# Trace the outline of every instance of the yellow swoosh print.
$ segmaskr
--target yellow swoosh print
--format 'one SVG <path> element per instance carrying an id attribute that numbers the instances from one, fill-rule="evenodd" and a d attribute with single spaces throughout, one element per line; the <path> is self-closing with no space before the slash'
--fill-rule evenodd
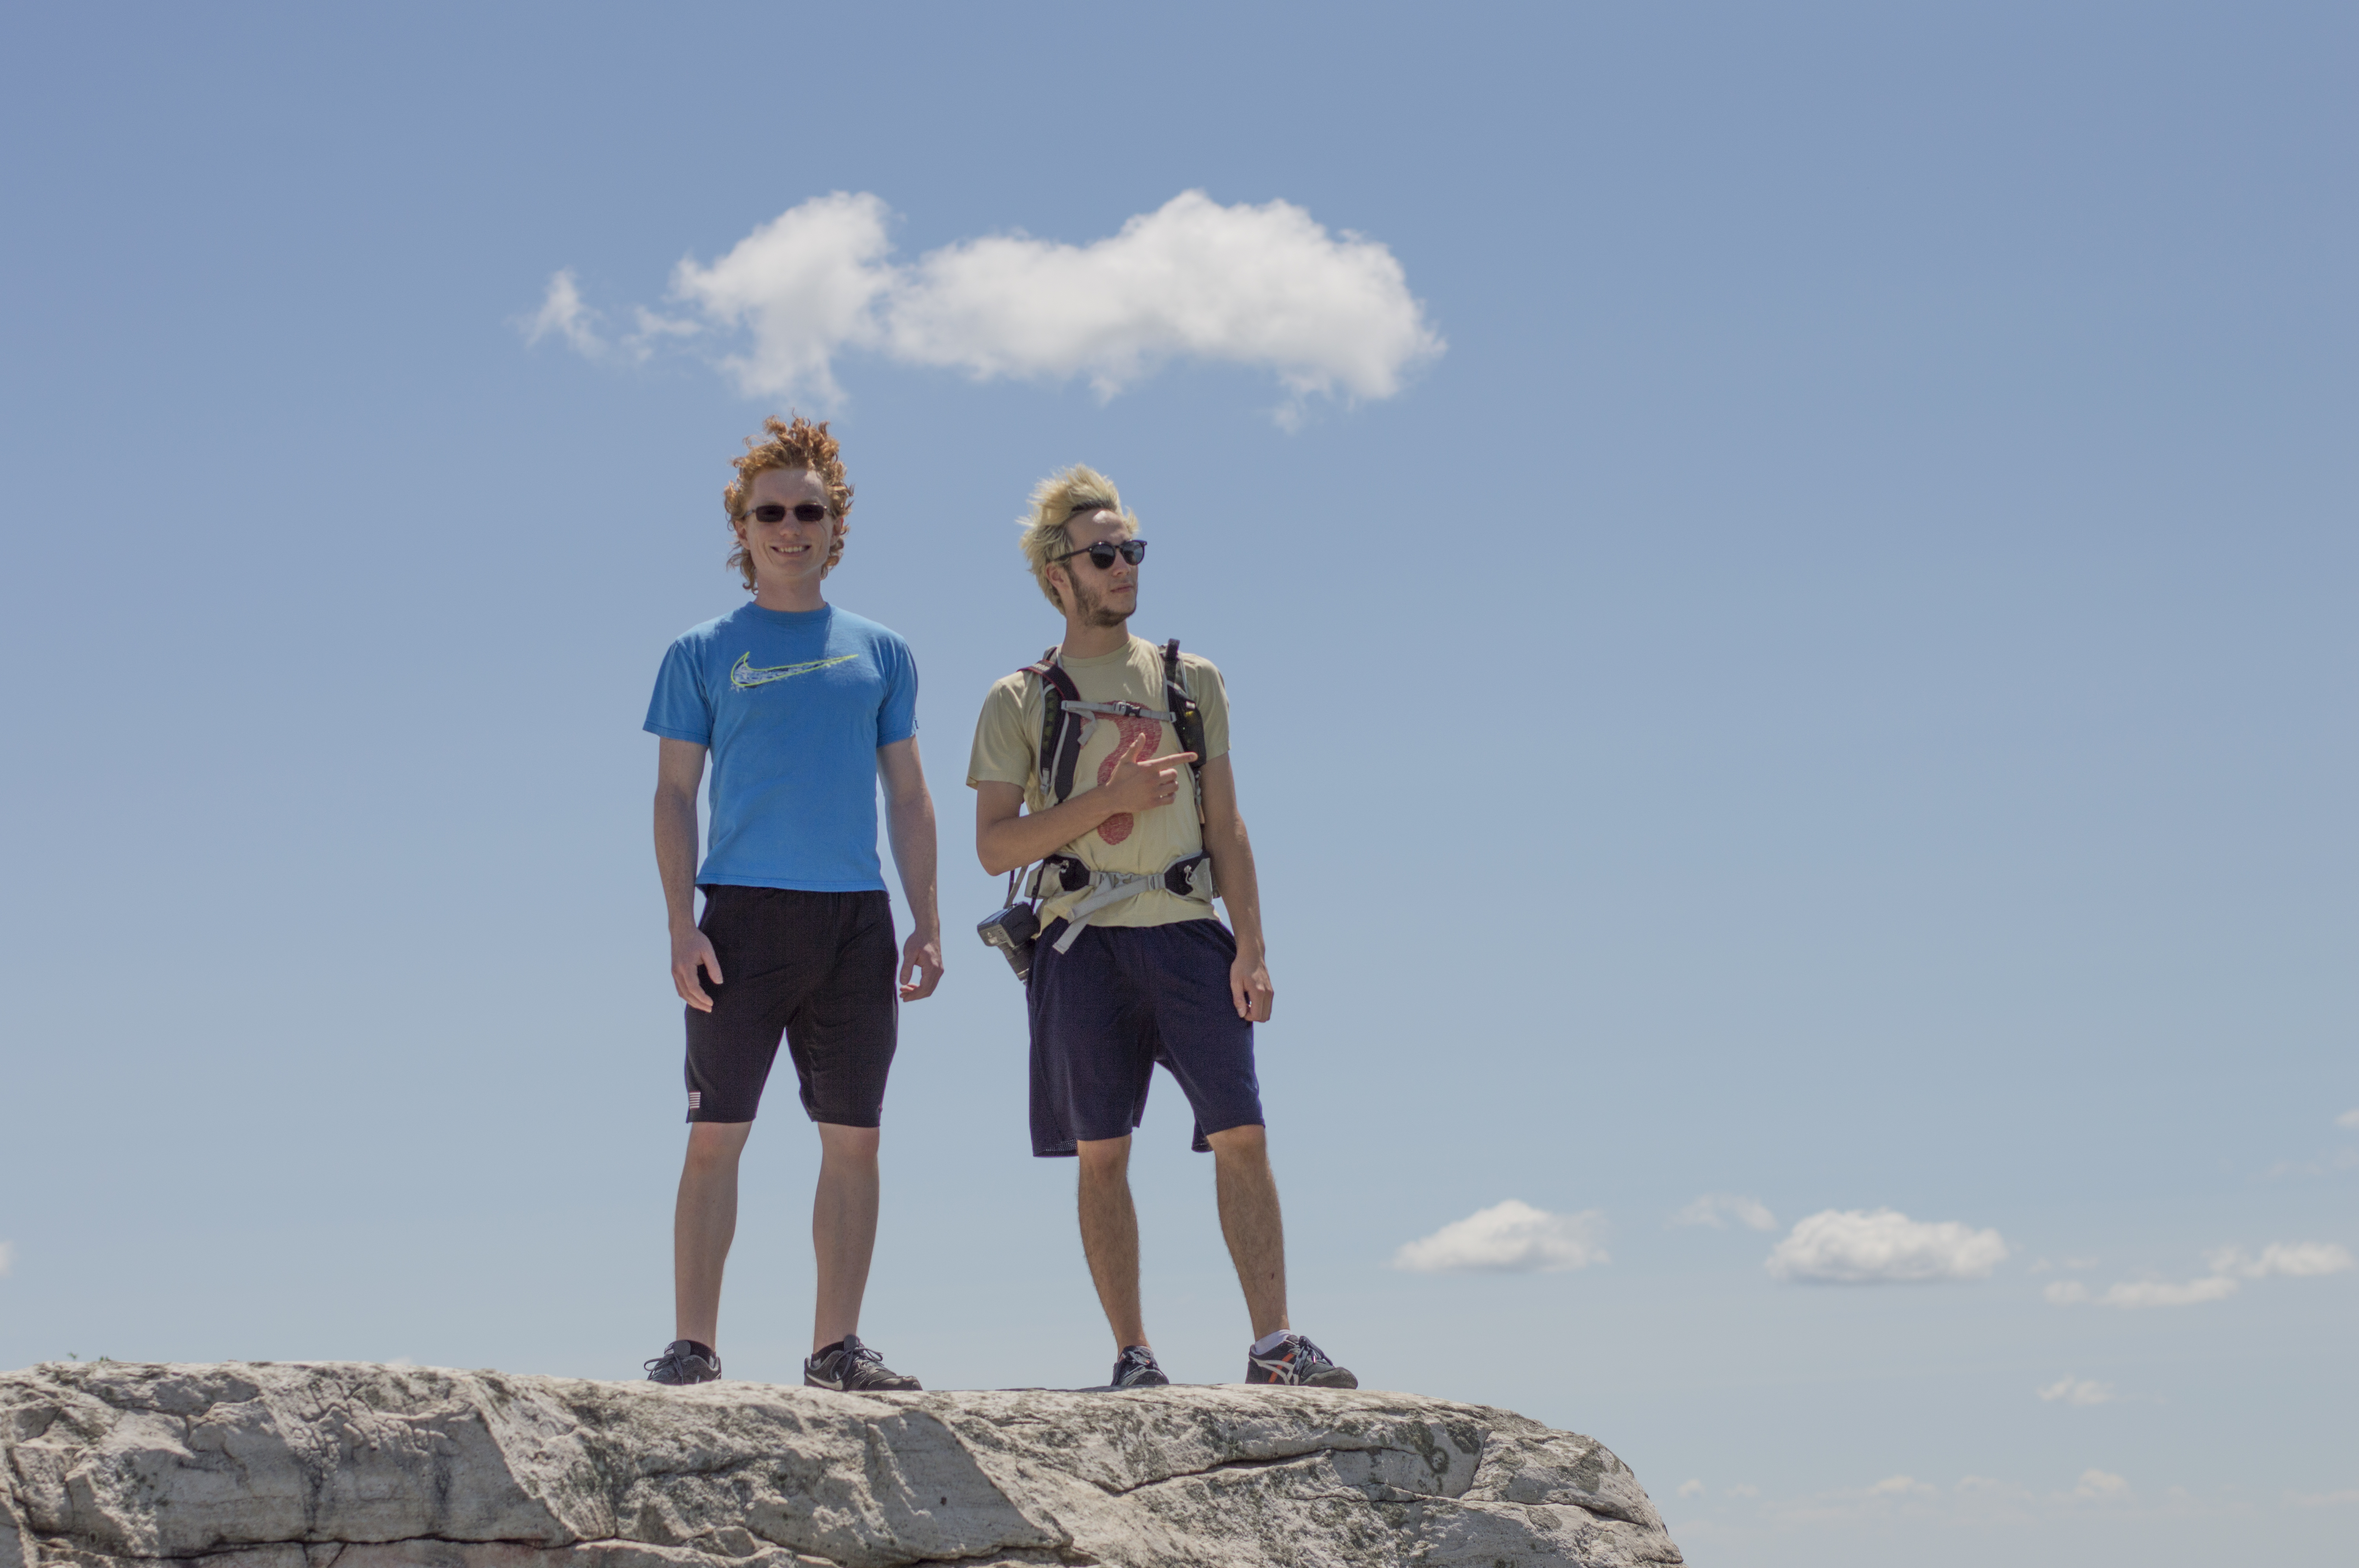
<path id="1" fill-rule="evenodd" d="M 743 690 L 852 661 L 858 656 L 850 654 L 777 666 L 756 667 L 750 666 L 750 653 L 742 653 L 730 672 L 730 680 L 733 687 Z"/>

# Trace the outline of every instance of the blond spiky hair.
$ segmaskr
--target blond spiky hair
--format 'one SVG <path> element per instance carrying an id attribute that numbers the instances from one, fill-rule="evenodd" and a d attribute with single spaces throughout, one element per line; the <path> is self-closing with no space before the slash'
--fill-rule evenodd
<path id="1" fill-rule="evenodd" d="M 1047 577 L 1051 558 L 1071 547 L 1065 525 L 1077 514 L 1106 508 L 1118 514 L 1135 535 L 1139 525 L 1136 514 L 1123 510 L 1116 486 L 1110 479 L 1085 465 L 1076 464 L 1049 476 L 1033 488 L 1028 514 L 1016 521 L 1022 529 L 1021 549 L 1045 597 L 1062 612 L 1063 607 Z"/>

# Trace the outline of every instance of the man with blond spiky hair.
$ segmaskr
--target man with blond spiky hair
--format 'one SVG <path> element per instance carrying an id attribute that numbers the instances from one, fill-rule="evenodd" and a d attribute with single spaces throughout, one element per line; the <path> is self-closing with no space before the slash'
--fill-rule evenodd
<path id="1" fill-rule="evenodd" d="M 915 739 L 916 666 L 906 642 L 886 628 L 829 605 L 821 587 L 842 556 L 853 491 L 827 425 L 767 419 L 765 442 L 750 441 L 723 497 L 735 545 L 728 558 L 753 600 L 681 635 L 667 652 L 644 727 L 660 738 L 654 839 L 669 921 L 671 979 L 686 1007 L 688 1146 L 675 1214 L 676 1339 L 647 1368 L 654 1382 L 688 1384 L 718 1379 L 717 1321 L 723 1266 L 734 1234 L 738 1164 L 783 1033 L 823 1152 L 812 1219 L 818 1292 L 805 1383 L 841 1390 L 917 1390 L 918 1380 L 889 1370 L 855 1334 L 878 1220 L 880 1110 L 897 1043 L 898 1002 L 931 995 L 941 974 L 934 819 Z M 914 929 L 896 956 L 892 914 L 876 852 L 878 779 L 887 796 L 887 832 Z M 711 830 L 701 867 L 696 799 L 709 752 L 713 763 Z"/>
<path id="2" fill-rule="evenodd" d="M 977 791 L 977 849 L 985 871 L 999 876 L 1034 866 L 1027 888 L 1041 925 L 1026 975 L 1031 1044 L 1031 1131 L 1036 1156 L 1078 1156 L 1080 1227 L 1093 1281 L 1118 1348 L 1111 1383 L 1126 1388 L 1168 1384 L 1143 1325 L 1136 1221 L 1126 1174 L 1131 1132 L 1140 1124 L 1154 1065 L 1161 1062 L 1179 1082 L 1196 1116 L 1195 1149 L 1214 1154 L 1219 1217 L 1252 1322 L 1246 1382 L 1353 1388 L 1357 1380 L 1288 1325 L 1281 1216 L 1255 1067 L 1253 1024 L 1269 1020 L 1275 996 L 1266 964 L 1253 850 L 1237 807 L 1223 680 L 1211 662 L 1130 634 L 1147 545 L 1108 477 L 1078 465 L 1041 481 L 1021 523 L 1023 553 L 1042 592 L 1065 618 L 1062 643 L 989 690 L 978 722 L 967 783 Z M 1225 903 L 1233 930 L 1214 916 L 1214 896 Z"/>

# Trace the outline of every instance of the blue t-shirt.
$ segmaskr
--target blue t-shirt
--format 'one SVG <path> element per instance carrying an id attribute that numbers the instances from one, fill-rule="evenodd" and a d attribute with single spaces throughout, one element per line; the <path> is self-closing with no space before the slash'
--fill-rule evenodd
<path id="1" fill-rule="evenodd" d="M 776 611 L 750 602 L 680 635 L 665 654 L 643 728 L 656 735 L 706 745 L 711 756 L 711 820 L 698 882 L 836 892 L 885 889 L 877 850 L 877 750 L 915 734 L 916 666 L 908 646 L 896 633 L 832 606 L 808 612 Z"/>

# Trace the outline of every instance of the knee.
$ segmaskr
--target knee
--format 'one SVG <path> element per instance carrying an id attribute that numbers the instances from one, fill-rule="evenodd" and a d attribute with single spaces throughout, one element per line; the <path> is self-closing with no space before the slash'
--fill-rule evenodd
<path id="1" fill-rule="evenodd" d="M 855 1127 L 821 1123 L 819 1127 L 824 1162 L 841 1165 L 873 1166 L 876 1163 L 881 1141 L 881 1127 Z"/>
<path id="2" fill-rule="evenodd" d="M 684 1160 L 684 1172 L 689 1179 L 701 1181 L 728 1178 L 736 1171 L 751 1124 L 693 1123 Z"/>
<path id="3" fill-rule="evenodd" d="M 1207 1139 L 1217 1160 L 1223 1162 L 1241 1161 L 1251 1162 L 1266 1161 L 1266 1128 L 1260 1124 L 1248 1124 L 1207 1134 Z"/>
<path id="4" fill-rule="evenodd" d="M 1130 1144 L 1128 1138 L 1079 1141 L 1076 1150 L 1082 1182 L 1091 1184 L 1122 1178 L 1125 1173 Z"/>

